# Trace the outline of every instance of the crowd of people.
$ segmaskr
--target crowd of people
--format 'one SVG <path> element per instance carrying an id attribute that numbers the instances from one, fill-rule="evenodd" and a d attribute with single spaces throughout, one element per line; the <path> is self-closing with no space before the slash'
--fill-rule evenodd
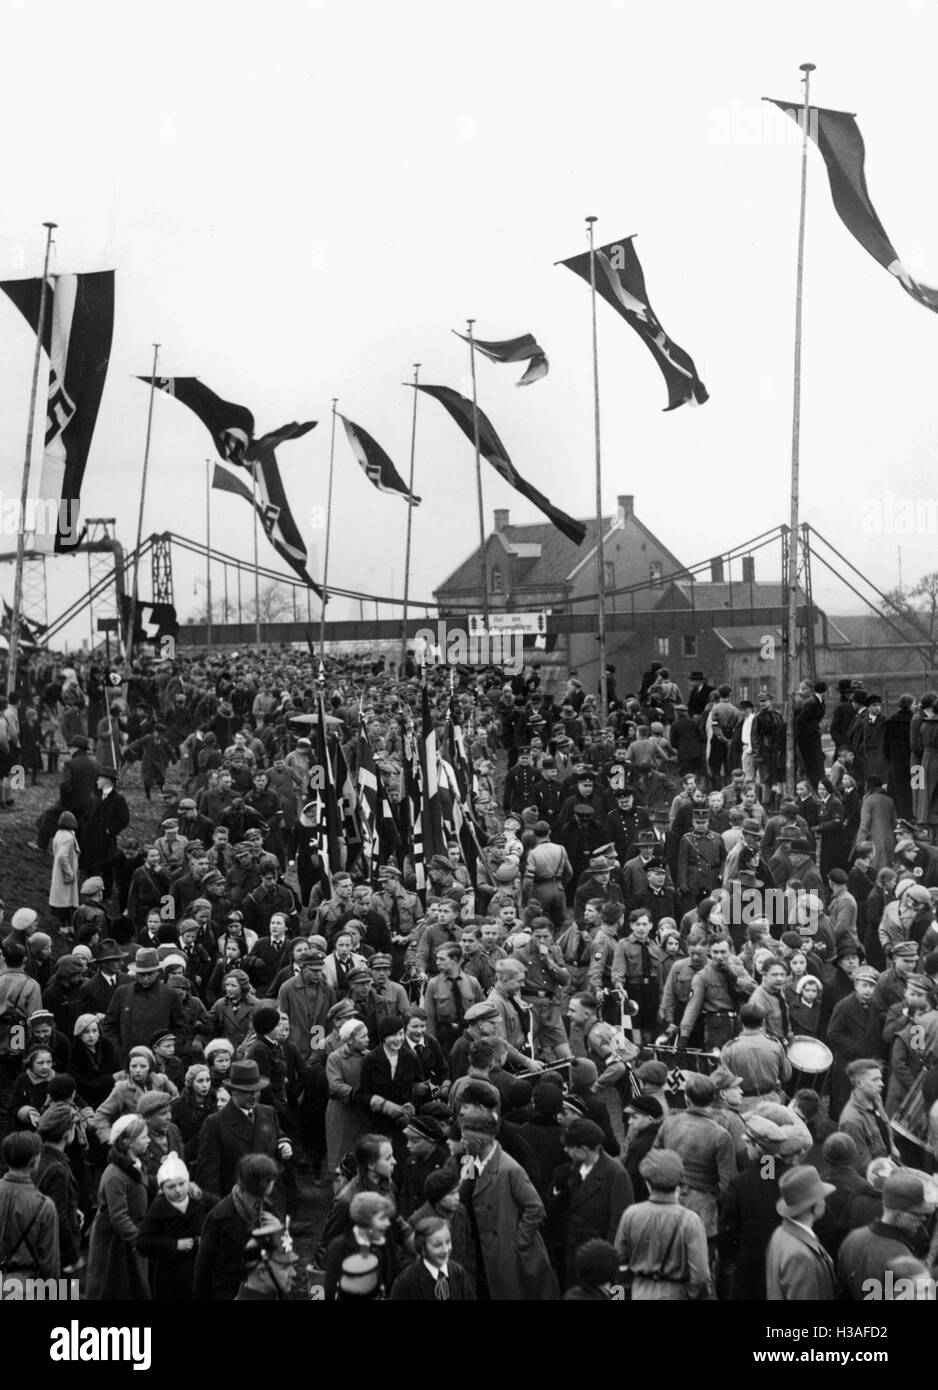
<path id="1" fill-rule="evenodd" d="M 42 900 L 0 904 L 0 1268 L 24 1278 L 79 1277 L 87 1299 L 236 1300 L 296 1297 L 300 1196 L 318 1187 L 333 1198 L 305 1277 L 310 1297 L 405 1300 L 863 1300 L 890 1278 L 934 1299 L 938 1147 L 938 695 L 902 696 L 895 711 L 848 679 L 830 710 L 822 682 L 803 682 L 795 711 L 797 787 L 785 791 L 786 723 L 766 692 L 754 704 L 694 673 L 686 697 L 659 662 L 620 700 L 612 668 L 606 674 L 607 717 L 576 675 L 548 690 L 536 665 L 511 678 L 496 670 L 395 667 L 382 659 L 314 661 L 291 650 L 147 662 L 114 672 L 35 656 L 21 665 L 15 700 L 0 704 L 0 801 L 16 809 L 16 769 L 51 792 L 28 848 L 49 886 Z M 439 757 L 440 843 L 423 856 L 409 778 L 426 699 Z M 372 760 L 388 810 L 368 818 L 362 788 Z M 339 829 L 327 851 L 319 809 L 335 780 Z M 330 778 L 316 765 L 316 746 L 329 748 Z"/>

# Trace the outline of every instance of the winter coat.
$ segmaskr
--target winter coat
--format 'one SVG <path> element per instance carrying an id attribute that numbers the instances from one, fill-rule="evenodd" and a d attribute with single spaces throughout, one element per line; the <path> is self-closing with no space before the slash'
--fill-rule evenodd
<path id="1" fill-rule="evenodd" d="M 215 1204 L 212 1198 L 203 1196 L 197 1199 L 190 1194 L 186 1211 L 182 1212 L 160 1192 L 153 1200 L 141 1224 L 138 1239 L 138 1252 L 149 1259 L 149 1276 L 152 1299 L 162 1301 L 189 1301 L 193 1299 L 194 1272 L 202 1229 L 209 1212 Z M 178 1240 L 192 1237 L 196 1243 L 191 1251 L 179 1251 Z"/>
<path id="2" fill-rule="evenodd" d="M 49 907 L 54 908 L 76 908 L 79 903 L 78 870 L 79 853 L 76 835 L 72 830 L 58 829 L 55 835 L 52 846 L 52 870 L 49 894 Z"/>
<path id="3" fill-rule="evenodd" d="M 118 1072 L 115 1077 L 114 1085 L 110 1093 L 95 1111 L 93 1126 L 98 1139 L 104 1144 L 109 1142 L 112 1125 L 123 1114 L 136 1114 L 140 1097 L 147 1091 L 162 1091 L 175 1098 L 178 1093 L 176 1088 L 163 1073 L 153 1073 L 147 1079 L 145 1087 L 141 1088 L 128 1078 L 125 1072 Z"/>
<path id="4" fill-rule="evenodd" d="M 80 1038 L 74 1039 L 70 1049 L 67 1070 L 74 1080 L 77 1088 L 88 1104 L 95 1108 L 101 1105 L 111 1093 L 120 1065 L 116 1047 L 110 1039 L 101 1036 L 94 1049 L 89 1049 Z"/>
<path id="5" fill-rule="evenodd" d="M 540 1231 L 545 1217 L 545 1209 L 533 1185 L 521 1167 L 496 1144 L 494 1153 L 474 1183 L 462 1181 L 460 1192 L 461 1200 L 467 1208 L 471 1205 L 477 1223 L 486 1282 L 492 1301 L 549 1300 L 556 1296 L 557 1284 Z"/>
<path id="6" fill-rule="evenodd" d="M 146 1262 L 136 1249 L 139 1230 L 148 1205 L 145 1173 L 130 1160 L 112 1147 L 98 1192 L 99 1206 L 90 1235 L 86 1297 L 90 1301 L 150 1301 Z"/>

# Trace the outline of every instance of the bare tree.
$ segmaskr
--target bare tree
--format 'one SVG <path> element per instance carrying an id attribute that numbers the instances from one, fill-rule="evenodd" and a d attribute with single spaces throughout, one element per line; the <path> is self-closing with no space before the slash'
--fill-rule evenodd
<path id="1" fill-rule="evenodd" d="M 294 611 L 291 588 L 274 580 L 260 586 L 259 594 L 260 622 L 269 623 L 276 622 L 284 619 Z M 253 592 L 244 606 L 247 619 L 254 622 L 256 615 L 256 611 Z"/>

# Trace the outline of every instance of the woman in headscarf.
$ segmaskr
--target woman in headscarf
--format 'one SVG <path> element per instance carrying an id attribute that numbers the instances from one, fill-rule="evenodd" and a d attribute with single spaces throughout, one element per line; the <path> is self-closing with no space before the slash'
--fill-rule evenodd
<path id="1" fill-rule="evenodd" d="M 352 1103 L 354 1095 L 358 1091 L 363 1059 L 369 1047 L 368 1029 L 359 1019 L 347 1019 L 339 1027 L 339 1046 L 326 1057 L 325 1071 L 329 1094 L 325 1118 L 328 1170 L 335 1174 L 343 1157 L 352 1151 L 369 1126 L 370 1114 Z"/>
<path id="2" fill-rule="evenodd" d="M 91 1301 L 148 1301 L 150 1297 L 146 1262 L 136 1250 L 139 1232 L 147 1207 L 147 1182 L 140 1156 L 148 1146 L 149 1134 L 146 1122 L 133 1113 L 120 1117 L 113 1126 L 107 1163 L 98 1192 L 99 1207 L 90 1234 L 86 1298 Z"/>

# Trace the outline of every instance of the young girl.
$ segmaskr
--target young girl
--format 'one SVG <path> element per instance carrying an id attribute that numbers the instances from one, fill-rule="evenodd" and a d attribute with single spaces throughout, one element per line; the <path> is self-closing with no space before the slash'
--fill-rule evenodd
<path id="1" fill-rule="evenodd" d="M 79 851 L 77 839 L 77 820 L 71 812 L 65 811 L 60 814 L 51 850 L 53 860 L 49 896 L 49 906 L 54 915 L 64 922 L 69 921 L 79 902 L 78 869 Z"/>

